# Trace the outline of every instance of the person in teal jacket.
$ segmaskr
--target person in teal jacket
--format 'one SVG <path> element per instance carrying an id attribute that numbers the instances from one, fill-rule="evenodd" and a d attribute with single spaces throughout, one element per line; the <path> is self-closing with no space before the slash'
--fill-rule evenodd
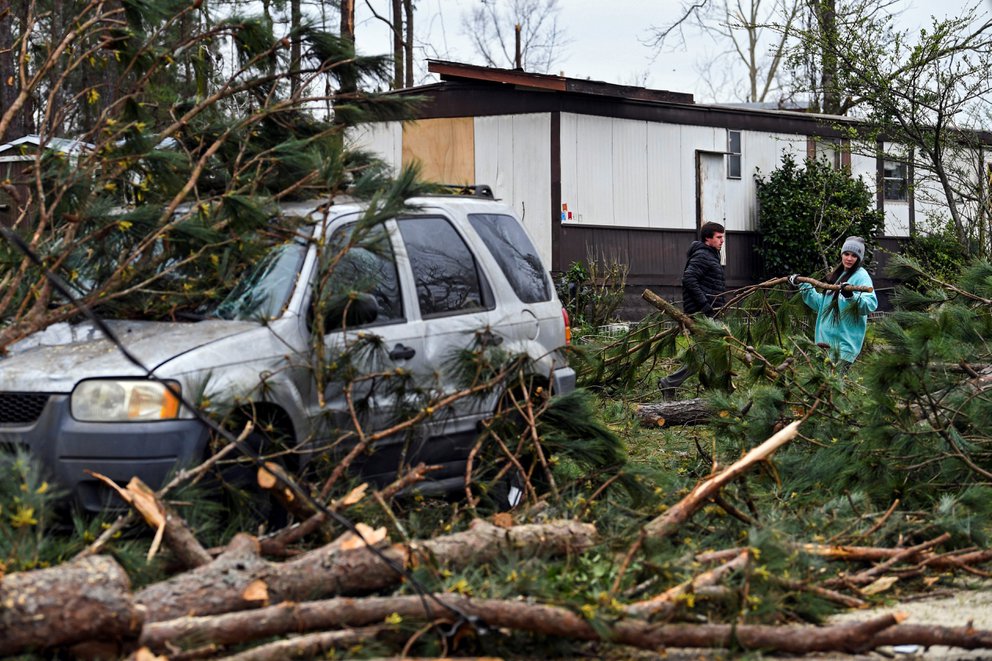
<path id="1" fill-rule="evenodd" d="M 841 369 L 846 370 L 856 359 L 861 351 L 866 333 L 868 314 L 876 310 L 879 304 L 875 292 L 855 292 L 845 285 L 839 290 L 819 292 L 811 283 L 797 283 L 806 305 L 817 313 L 814 338 L 817 343 L 829 346 L 832 358 L 840 363 Z M 841 250 L 841 263 L 826 277 L 826 282 L 833 284 L 873 287 L 873 281 L 862 265 L 865 253 L 865 243 L 861 237 L 851 236 L 845 240 Z M 789 277 L 790 284 L 797 285 L 795 274 Z"/>

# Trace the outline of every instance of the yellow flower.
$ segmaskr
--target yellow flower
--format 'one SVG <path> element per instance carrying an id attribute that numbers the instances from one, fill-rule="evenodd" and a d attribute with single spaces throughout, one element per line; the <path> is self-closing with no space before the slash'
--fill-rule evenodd
<path id="1" fill-rule="evenodd" d="M 451 591 L 454 592 L 465 595 L 471 595 L 472 589 L 466 579 L 463 578 L 458 581 L 451 587 Z"/>
<path id="2" fill-rule="evenodd" d="M 100 95 L 99 91 L 92 87 L 87 94 L 87 100 L 90 105 L 95 104 L 100 99 Z"/>
<path id="3" fill-rule="evenodd" d="M 49 489 L 49 484 L 47 481 L 43 481 L 36 491 L 37 494 L 42 494 L 46 493 Z"/>
<path id="4" fill-rule="evenodd" d="M 133 223 L 129 221 L 118 221 L 118 228 L 122 231 L 127 231 L 132 227 Z"/>
<path id="5" fill-rule="evenodd" d="M 399 614 L 394 612 L 389 615 L 385 618 L 385 623 L 391 625 L 398 625 L 403 622 L 403 618 Z"/>
<path id="6" fill-rule="evenodd" d="M 34 515 L 34 508 L 21 506 L 10 518 L 10 523 L 13 528 L 21 528 L 23 527 L 37 525 L 38 522 Z"/>

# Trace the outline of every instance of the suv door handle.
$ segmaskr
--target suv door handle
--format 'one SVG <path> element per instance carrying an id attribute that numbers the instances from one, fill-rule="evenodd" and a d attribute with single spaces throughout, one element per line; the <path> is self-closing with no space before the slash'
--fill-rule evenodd
<path id="1" fill-rule="evenodd" d="M 397 343 L 392 350 L 389 351 L 388 355 L 391 360 L 407 360 L 411 359 L 415 356 L 416 352 L 414 348 L 406 346 L 400 343 Z"/>

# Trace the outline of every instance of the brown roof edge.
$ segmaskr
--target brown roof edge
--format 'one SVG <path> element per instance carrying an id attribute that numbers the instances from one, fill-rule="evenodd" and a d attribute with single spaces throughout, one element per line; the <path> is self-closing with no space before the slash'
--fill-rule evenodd
<path id="1" fill-rule="evenodd" d="M 637 87 L 618 85 L 597 81 L 576 79 L 553 75 L 532 73 L 513 69 L 503 69 L 439 60 L 428 60 L 428 71 L 439 75 L 443 80 L 456 79 L 492 82 L 513 85 L 517 87 L 633 99 L 677 103 L 694 104 L 693 94 L 673 92 Z"/>

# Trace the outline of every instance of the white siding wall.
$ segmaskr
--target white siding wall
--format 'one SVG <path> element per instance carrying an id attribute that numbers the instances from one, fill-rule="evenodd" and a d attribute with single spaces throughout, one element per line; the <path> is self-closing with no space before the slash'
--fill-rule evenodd
<path id="1" fill-rule="evenodd" d="M 864 147 L 857 146 L 852 149 L 851 160 L 851 171 L 852 177 L 859 177 L 871 192 L 876 195 L 877 187 L 876 183 L 877 173 L 877 160 L 875 156 L 864 153 L 855 153 L 859 150 L 864 150 Z M 872 208 L 875 208 L 874 203 Z"/>
<path id="2" fill-rule="evenodd" d="M 678 147 L 677 158 L 668 157 L 656 165 L 661 166 L 654 177 L 654 181 L 661 181 L 673 176 L 679 176 L 681 183 L 679 194 L 680 208 L 675 218 L 666 218 L 663 225 L 660 221 L 655 227 L 692 229 L 696 229 L 696 150 L 725 152 L 727 143 L 725 130 L 712 127 L 673 125 L 661 125 L 678 135 Z M 725 196 L 730 194 L 725 190 Z"/>
<path id="3" fill-rule="evenodd" d="M 680 128 L 672 125 L 649 122 L 647 126 L 647 190 L 648 210 L 647 217 L 650 227 L 694 227 L 695 211 L 694 201 L 691 215 L 687 216 L 683 213 L 683 200 L 686 187 L 694 191 L 694 174 L 692 168 L 685 168 L 682 147 L 682 132 Z"/>
<path id="4" fill-rule="evenodd" d="M 377 122 L 363 125 L 350 129 L 348 135 L 348 142 L 353 147 L 367 150 L 377 154 L 398 173 L 402 164 L 402 124 L 398 122 Z"/>
<path id="5" fill-rule="evenodd" d="M 614 176 L 612 119 L 583 115 L 561 114 L 561 160 L 562 202 L 572 214 L 571 222 L 600 225 L 615 225 L 613 189 Z"/>
<path id="6" fill-rule="evenodd" d="M 781 166 L 783 154 L 789 153 L 800 165 L 804 162 L 807 152 L 807 135 L 765 133 L 745 130 L 742 134 L 742 179 L 735 181 L 728 181 L 727 194 L 727 228 L 733 230 L 757 230 L 757 199 L 755 174 L 759 172 L 764 179 Z"/>
<path id="7" fill-rule="evenodd" d="M 523 115 L 478 117 L 474 119 L 475 141 L 475 165 L 476 183 L 491 185 L 496 197 L 516 210 L 546 263 L 550 263 L 552 254 L 551 223 L 557 210 L 551 210 L 550 112 Z"/>
<path id="8" fill-rule="evenodd" d="M 696 221 L 696 151 L 721 152 L 726 150 L 727 134 L 724 128 L 679 125 L 569 114 L 563 114 L 561 124 L 562 166 L 562 201 L 572 213 L 571 223 L 636 227 L 692 229 Z M 779 166 L 783 152 L 793 153 L 800 162 L 805 157 L 806 136 L 742 132 L 743 177 L 738 180 L 726 180 L 726 227 L 731 230 L 752 230 L 756 228 L 755 167 L 767 174 Z"/>

